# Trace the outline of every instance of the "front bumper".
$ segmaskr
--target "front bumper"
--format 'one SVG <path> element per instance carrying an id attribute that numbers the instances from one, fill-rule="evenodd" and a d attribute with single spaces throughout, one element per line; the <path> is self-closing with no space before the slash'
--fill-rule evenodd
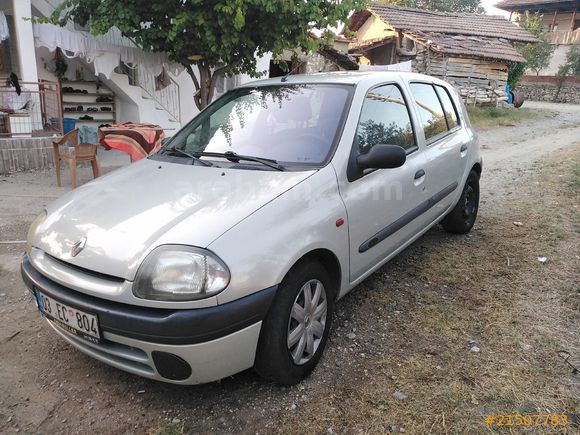
<path id="1" fill-rule="evenodd" d="M 104 339 L 98 345 L 68 333 L 49 322 L 59 335 L 81 351 L 108 364 L 135 374 L 168 382 L 191 384 L 210 382 L 233 374 L 253 366 L 262 320 L 265 316 L 275 295 L 277 285 L 223 305 L 196 309 L 159 309 L 129 305 L 89 296 L 63 286 L 40 274 L 24 255 L 21 267 L 23 280 L 34 295 L 36 288 L 59 301 L 87 312 L 97 315 Z"/>

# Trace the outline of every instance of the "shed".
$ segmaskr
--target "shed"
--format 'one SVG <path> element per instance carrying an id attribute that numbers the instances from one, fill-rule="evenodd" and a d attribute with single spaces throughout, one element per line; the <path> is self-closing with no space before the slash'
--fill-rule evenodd
<path id="1" fill-rule="evenodd" d="M 450 13 L 429 11 L 376 3 L 372 3 L 369 9 L 353 14 L 349 28 L 355 34 L 348 53 L 363 55 L 367 62 L 373 65 L 386 65 L 411 60 L 413 71 L 441 78 L 454 85 L 467 103 L 492 104 L 505 97 L 504 87 L 507 81 L 509 63 L 525 61 L 512 45 L 516 42 L 538 42 L 535 37 L 511 22 L 501 17 L 470 13 Z"/>

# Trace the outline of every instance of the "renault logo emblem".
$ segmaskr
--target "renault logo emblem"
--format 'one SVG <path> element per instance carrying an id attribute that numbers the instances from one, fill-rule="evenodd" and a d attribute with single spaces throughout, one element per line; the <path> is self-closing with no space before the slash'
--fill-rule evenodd
<path id="1" fill-rule="evenodd" d="M 72 247 L 71 252 L 71 257 L 75 257 L 84 249 L 87 239 L 86 237 L 83 237 L 75 243 Z"/>

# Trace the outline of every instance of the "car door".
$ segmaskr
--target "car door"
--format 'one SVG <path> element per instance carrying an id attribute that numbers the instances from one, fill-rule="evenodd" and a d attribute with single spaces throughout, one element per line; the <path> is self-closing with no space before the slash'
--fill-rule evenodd
<path id="1" fill-rule="evenodd" d="M 350 156 L 349 166 L 353 164 L 358 156 L 369 152 L 372 147 L 381 144 L 402 146 L 407 152 L 406 162 L 401 167 L 390 169 L 371 169 L 354 174 L 349 171 L 348 177 L 339 177 L 339 188 L 348 214 L 350 255 L 350 277 L 352 282 L 364 277 L 372 268 L 386 259 L 418 232 L 411 215 L 425 198 L 424 189 L 424 158 L 418 146 L 406 99 L 401 88 L 396 84 L 385 84 L 369 89 L 363 102 Z"/>
<path id="2" fill-rule="evenodd" d="M 461 134 L 462 130 L 458 122 L 457 112 L 447 89 L 440 85 L 424 82 L 410 82 L 409 87 L 416 104 L 414 106 L 421 124 L 421 132 L 424 137 L 425 143 L 424 155 L 425 159 L 425 185 L 431 206 L 424 217 L 433 221 L 441 216 L 453 203 L 462 187 L 462 178 L 465 171 L 467 152 L 467 139 Z"/>

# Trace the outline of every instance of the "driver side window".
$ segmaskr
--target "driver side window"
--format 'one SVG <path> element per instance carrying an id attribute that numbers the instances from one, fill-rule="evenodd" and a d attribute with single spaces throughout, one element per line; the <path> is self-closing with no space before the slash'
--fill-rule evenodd
<path id="1" fill-rule="evenodd" d="M 370 90 L 365 97 L 357 129 L 356 140 L 360 154 L 366 154 L 376 144 L 392 145 L 398 145 L 404 148 L 408 152 L 416 148 L 415 138 L 407 106 L 400 90 L 396 85 L 385 85 Z"/>

